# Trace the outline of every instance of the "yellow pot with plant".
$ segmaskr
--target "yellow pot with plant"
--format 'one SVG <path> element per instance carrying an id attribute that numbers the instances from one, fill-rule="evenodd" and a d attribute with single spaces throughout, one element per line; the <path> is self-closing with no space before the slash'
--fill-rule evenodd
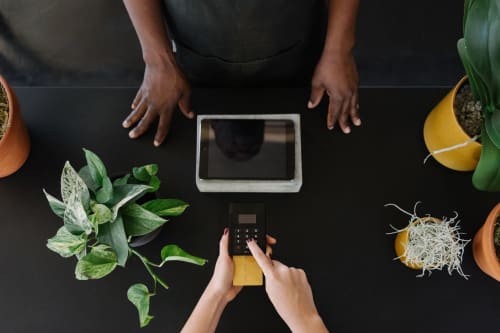
<path id="1" fill-rule="evenodd" d="M 478 190 L 487 191 L 500 191 L 500 28 L 500 6 L 498 0 L 466 0 L 463 25 L 464 37 L 458 41 L 458 52 L 467 74 L 467 83 L 463 78 L 456 86 L 436 107 L 428 116 L 424 126 L 424 137 L 428 150 L 437 161 L 451 169 L 463 171 L 475 170 L 472 179 L 473 184 Z M 457 107 L 458 97 L 460 93 L 471 98 L 467 101 L 462 100 L 462 106 Z M 479 139 L 482 145 L 478 144 Z"/>
<path id="2" fill-rule="evenodd" d="M 439 219 L 434 217 L 429 216 L 419 217 L 416 212 L 417 203 L 414 208 L 413 213 L 408 212 L 396 205 L 392 204 L 385 205 L 395 207 L 402 212 L 411 217 L 408 223 L 403 229 L 398 229 L 391 226 L 395 231 L 389 234 L 397 234 L 394 245 L 395 245 L 396 258 L 409 268 L 423 271 L 418 277 L 424 276 L 426 272 L 430 273 L 435 270 L 441 270 L 446 269 L 451 276 L 452 271 L 457 271 L 462 277 L 467 278 L 461 267 L 462 259 L 465 247 L 470 241 L 462 239 L 460 229 L 458 225 L 457 217 Z"/>

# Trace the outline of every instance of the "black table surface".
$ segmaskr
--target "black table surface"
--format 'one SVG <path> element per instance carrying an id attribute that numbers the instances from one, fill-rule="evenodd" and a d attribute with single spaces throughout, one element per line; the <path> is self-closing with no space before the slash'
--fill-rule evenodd
<path id="1" fill-rule="evenodd" d="M 468 281 L 455 274 L 449 276 L 445 271 L 433 273 L 431 277 L 417 278 L 417 273 L 394 260 L 394 235 L 385 235 L 391 230 L 389 226 L 404 227 L 409 219 L 394 208 L 384 208 L 385 203 L 396 203 L 409 211 L 417 201 L 422 201 L 418 213 L 450 217 L 457 211 L 467 238 L 472 238 L 498 199 L 499 194 L 478 192 L 471 186 L 471 173 L 459 173 L 444 168 L 432 159 L 422 165 L 427 152 L 422 139 L 422 127 L 426 115 L 448 89 L 362 89 L 360 98 L 363 126 L 349 135 L 326 130 L 326 104 L 315 111 L 306 110 L 308 91 L 300 89 L 231 90 L 204 89 L 194 90 L 193 103 L 197 113 L 298 113 L 302 114 L 303 186 L 299 194 L 203 194 L 195 186 L 195 122 L 176 115 L 166 143 L 158 149 L 152 146 L 154 131 L 137 140 L 130 140 L 121 125 L 136 90 L 128 88 L 16 88 L 32 140 L 32 150 L 29 160 L 19 172 L 0 181 L 0 225 L 3 237 L 0 246 L 1 271 L 0 278 L 0 323 L 2 332 L 140 332 L 136 310 L 126 297 L 126 290 L 131 283 L 143 282 L 151 286 L 149 275 L 134 257 L 124 269 L 118 269 L 106 278 L 95 281 L 77 281 L 74 277 L 75 260 L 62 258 L 45 247 L 47 239 L 55 233 L 62 222 L 48 208 L 41 188 L 58 195 L 60 172 L 66 159 L 79 168 L 84 162 L 82 147 L 93 150 L 102 157 L 110 173 L 124 172 L 135 166 L 154 162 L 159 164 L 162 183 L 159 196 L 182 198 L 192 204 L 185 214 L 170 221 L 156 240 L 141 250 L 149 257 L 157 260 L 163 244 L 174 243 L 210 261 L 204 267 L 172 262 L 162 269 L 161 275 L 172 287 L 152 298 L 151 313 L 156 317 L 143 332 L 178 332 L 188 317 L 211 276 L 218 249 L 218 241 L 228 220 L 228 204 L 233 201 L 265 202 L 268 215 L 268 232 L 280 240 L 274 251 L 274 257 L 292 266 L 305 268 L 312 286 L 319 311 L 331 332 L 495 332 L 500 326 L 500 285 L 480 271 L 473 260 L 470 244 L 464 254 L 463 269 L 470 277 Z M 262 287 L 248 287 L 224 311 L 218 332 L 287 332 L 286 327 L 273 308 Z"/>

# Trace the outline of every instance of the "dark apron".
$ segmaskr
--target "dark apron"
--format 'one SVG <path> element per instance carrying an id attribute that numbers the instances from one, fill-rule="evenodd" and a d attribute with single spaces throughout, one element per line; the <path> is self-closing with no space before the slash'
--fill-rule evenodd
<path id="1" fill-rule="evenodd" d="M 175 43 L 177 60 L 191 82 L 201 85 L 219 86 L 236 85 L 271 85 L 275 84 L 290 85 L 302 84 L 309 80 L 322 48 L 326 13 L 324 0 L 164 0 L 169 31 Z"/>

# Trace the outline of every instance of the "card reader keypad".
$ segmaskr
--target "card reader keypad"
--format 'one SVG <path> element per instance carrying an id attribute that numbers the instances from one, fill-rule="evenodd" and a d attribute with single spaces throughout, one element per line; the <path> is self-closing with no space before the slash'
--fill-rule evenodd
<path id="1" fill-rule="evenodd" d="M 262 244 L 264 241 L 264 235 L 261 234 L 260 228 L 253 226 L 241 226 L 241 225 L 234 228 L 234 234 L 232 238 L 232 242 L 233 252 L 234 255 L 250 255 L 250 252 L 248 248 L 247 239 L 254 239 L 262 249 Z"/>

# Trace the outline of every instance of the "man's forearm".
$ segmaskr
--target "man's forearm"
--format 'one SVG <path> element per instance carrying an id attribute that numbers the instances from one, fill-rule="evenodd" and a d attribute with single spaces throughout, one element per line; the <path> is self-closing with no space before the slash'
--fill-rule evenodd
<path id="1" fill-rule="evenodd" d="M 123 0 L 137 34 L 140 42 L 145 63 L 149 65 L 162 64 L 174 64 L 175 60 L 171 48 L 167 33 L 160 3 L 160 0 Z"/>
<path id="2" fill-rule="evenodd" d="M 329 0 L 328 5 L 328 20 L 327 31 L 323 53 L 340 52 L 350 52 L 354 46 L 355 42 L 355 33 L 357 13 L 359 5 L 359 0 Z"/>

